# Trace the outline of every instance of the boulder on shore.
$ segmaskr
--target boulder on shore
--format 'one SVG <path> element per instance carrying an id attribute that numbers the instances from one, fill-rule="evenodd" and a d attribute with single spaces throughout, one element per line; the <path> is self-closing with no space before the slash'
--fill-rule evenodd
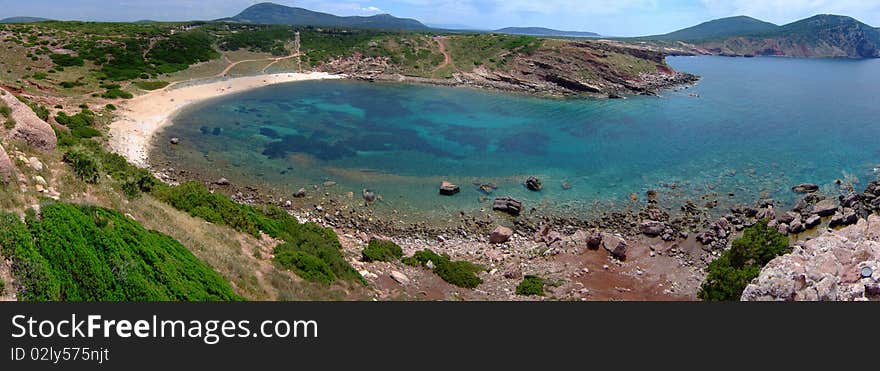
<path id="1" fill-rule="evenodd" d="M 655 237 L 659 236 L 663 233 L 666 228 L 665 224 L 661 222 L 650 220 L 644 220 L 640 225 L 640 229 L 641 233 L 647 236 L 651 237 Z"/>
<path id="2" fill-rule="evenodd" d="M 619 260 L 624 261 L 626 260 L 626 254 L 628 245 L 625 240 L 619 237 L 612 235 L 607 235 L 604 239 L 603 246 L 609 253 L 613 257 Z"/>
<path id="3" fill-rule="evenodd" d="M 498 226 L 491 232 L 490 237 L 490 243 L 495 244 L 501 244 L 506 242 L 513 236 L 514 232 L 512 229 L 502 226 Z"/>
<path id="4" fill-rule="evenodd" d="M 293 197 L 296 198 L 302 198 L 306 197 L 306 192 L 305 188 L 301 188 L 293 194 Z"/>
<path id="5" fill-rule="evenodd" d="M 460 187 L 447 181 L 443 181 L 440 186 L 439 192 L 441 196 L 442 195 L 451 196 L 456 194 L 460 192 Z"/>
<path id="6" fill-rule="evenodd" d="M 830 199 L 826 199 L 821 201 L 820 201 L 813 206 L 813 214 L 823 217 L 826 217 L 834 215 L 838 208 L 837 204 L 834 200 Z"/>
<path id="7" fill-rule="evenodd" d="M 523 204 L 519 201 L 510 197 L 499 197 L 494 200 L 493 206 L 493 210 L 506 213 L 515 216 L 519 216 L 523 209 Z"/>

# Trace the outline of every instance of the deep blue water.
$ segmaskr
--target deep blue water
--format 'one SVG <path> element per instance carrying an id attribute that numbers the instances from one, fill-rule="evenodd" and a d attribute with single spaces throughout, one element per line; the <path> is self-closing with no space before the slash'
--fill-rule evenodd
<path id="1" fill-rule="evenodd" d="M 661 97 L 632 97 L 626 100 L 544 99 L 466 89 L 341 81 L 302 82 L 270 87 L 210 101 L 190 108 L 179 115 L 162 137 L 181 137 L 181 146 L 157 146 L 154 157 L 176 161 L 176 168 L 192 169 L 238 182 L 290 192 L 326 181 L 338 182 L 333 194 L 370 188 L 384 196 L 384 207 L 440 215 L 489 207 L 474 184 L 495 182 L 500 188 L 494 195 L 511 195 L 525 200 L 528 207 L 573 211 L 627 204 L 629 194 L 659 189 L 667 207 L 690 198 L 701 203 L 716 196 L 721 205 L 767 197 L 791 203 L 797 196 L 788 190 L 795 183 L 814 182 L 835 193 L 837 178 L 864 183 L 877 177 L 880 164 L 880 60 L 677 57 L 668 59 L 673 68 L 703 76 L 701 81 L 691 89 L 663 92 Z M 462 193 L 452 198 L 436 195 L 442 179 L 462 185 Z M 532 194 L 520 184 L 531 174 L 543 179 L 545 191 Z M 571 185 L 570 191 L 562 188 L 563 181 Z"/>

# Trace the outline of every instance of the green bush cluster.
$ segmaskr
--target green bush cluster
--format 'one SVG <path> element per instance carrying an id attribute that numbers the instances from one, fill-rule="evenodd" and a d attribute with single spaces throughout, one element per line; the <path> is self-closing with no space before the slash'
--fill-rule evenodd
<path id="1" fill-rule="evenodd" d="M 49 117 L 50 113 L 48 109 L 44 106 L 38 104 L 29 100 L 29 99 L 19 96 L 17 96 L 17 99 L 26 105 L 42 120 L 47 121 Z"/>
<path id="2" fill-rule="evenodd" d="M 532 275 L 527 275 L 521 282 L 517 287 L 515 291 L 517 295 L 530 296 L 543 296 L 544 294 L 543 288 L 544 282 L 540 277 Z"/>
<path id="3" fill-rule="evenodd" d="M 332 282 L 338 279 L 363 281 L 363 277 L 344 259 L 338 237 L 332 229 L 322 227 L 313 223 L 300 224 L 297 219 L 278 207 L 270 206 L 257 207 L 236 203 L 226 196 L 210 192 L 202 183 L 189 182 L 175 187 L 158 187 L 152 191 L 153 195 L 178 209 L 216 224 L 228 225 L 238 231 L 259 237 L 261 232 L 285 242 L 274 248 L 275 261 L 283 267 L 290 269 L 305 279 L 326 282 Z"/>
<path id="4" fill-rule="evenodd" d="M 369 242 L 367 247 L 362 252 L 362 260 L 366 262 L 383 261 L 388 262 L 398 260 L 403 257 L 403 252 L 402 248 L 393 242 L 386 240 L 374 239 Z"/>
<path id="5" fill-rule="evenodd" d="M 745 229 L 742 237 L 733 241 L 731 249 L 726 251 L 717 259 L 709 264 L 707 277 L 698 293 L 700 299 L 708 301 L 735 301 L 739 300 L 746 286 L 759 275 L 761 269 L 774 258 L 787 253 L 791 251 L 788 237 L 769 227 L 767 221 L 763 220 L 755 225 Z"/>
<path id="6" fill-rule="evenodd" d="M 206 264 L 202 262 L 177 241 L 160 233 L 146 230 L 139 224 L 115 211 L 100 208 L 65 204 L 50 204 L 42 208 L 41 217 L 31 214 L 23 224 L 16 215 L 0 214 L 0 248 L 5 256 L 14 257 L 13 272 L 19 287 L 19 299 L 26 301 L 209 301 L 240 300 L 226 281 Z"/>
<path id="7" fill-rule="evenodd" d="M 70 134 L 75 138 L 91 138 L 101 136 L 101 133 L 93 126 L 95 123 L 95 116 L 93 112 L 87 109 L 84 109 L 72 117 L 63 112 L 59 112 L 55 118 L 58 123 L 70 129 Z"/>
<path id="8" fill-rule="evenodd" d="M 133 94 L 117 88 L 113 89 L 109 89 L 101 95 L 102 98 L 109 99 L 133 99 Z"/>
<path id="9" fill-rule="evenodd" d="M 429 249 L 425 249 L 417 252 L 411 257 L 404 258 L 402 261 L 406 264 L 413 266 L 426 266 L 430 261 L 434 266 L 434 272 L 445 281 L 453 285 L 465 288 L 475 288 L 483 281 L 475 274 L 484 270 L 481 266 L 465 261 L 452 261 L 450 257 L 446 254 L 440 255 Z"/>
<path id="10" fill-rule="evenodd" d="M 242 49 L 246 49 L 256 52 L 272 53 L 273 55 L 280 56 L 288 54 L 284 44 L 294 38 L 294 30 L 288 26 L 249 26 L 249 29 L 242 29 L 237 32 L 226 35 L 220 39 L 219 46 L 222 50 L 231 51 Z"/>
<path id="11" fill-rule="evenodd" d="M 66 152 L 63 157 L 63 161 L 71 166 L 74 173 L 79 179 L 92 184 L 98 183 L 99 177 L 99 169 L 97 161 L 89 153 L 79 150 L 74 149 Z"/>
<path id="12" fill-rule="evenodd" d="M 134 81 L 134 85 L 141 89 L 150 91 L 164 88 L 170 84 L 165 81 Z"/>

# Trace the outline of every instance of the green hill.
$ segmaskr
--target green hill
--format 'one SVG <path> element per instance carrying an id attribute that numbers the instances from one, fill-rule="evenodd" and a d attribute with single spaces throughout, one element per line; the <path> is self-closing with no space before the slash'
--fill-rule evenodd
<path id="1" fill-rule="evenodd" d="M 770 32 L 746 34 L 706 43 L 700 45 L 720 54 L 743 55 L 762 55 L 800 57 L 826 57 L 871 58 L 880 57 L 880 31 L 851 17 L 834 15 L 819 15 L 782 26 Z"/>
<path id="2" fill-rule="evenodd" d="M 10 18 L 0 19 L 0 23 L 33 23 L 49 21 L 49 19 L 36 17 L 8 17 Z"/>
<path id="3" fill-rule="evenodd" d="M 312 11 L 303 8 L 289 7 L 272 3 L 260 3 L 246 9 L 236 16 L 219 20 L 223 21 L 258 24 L 271 24 L 305 26 L 336 27 L 372 29 L 401 30 L 419 30 L 428 29 L 428 27 L 416 20 L 399 18 L 386 14 L 365 17 L 361 16 L 342 17 L 330 14 Z"/>
<path id="4" fill-rule="evenodd" d="M 732 17 L 714 20 L 667 34 L 647 37 L 651 39 L 674 41 L 686 41 L 691 42 L 753 34 L 770 32 L 778 30 L 780 27 L 774 24 L 745 16 Z"/>

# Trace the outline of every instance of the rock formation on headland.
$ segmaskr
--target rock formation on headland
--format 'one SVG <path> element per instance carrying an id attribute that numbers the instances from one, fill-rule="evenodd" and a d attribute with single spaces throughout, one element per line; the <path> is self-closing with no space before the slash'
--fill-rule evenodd
<path id="1" fill-rule="evenodd" d="M 795 247 L 792 253 L 776 258 L 763 268 L 758 278 L 748 285 L 742 296 L 743 301 L 785 300 L 790 301 L 851 301 L 880 300 L 880 216 L 872 215 L 854 225 L 835 231 L 828 230 L 815 238 Z"/>
<path id="2" fill-rule="evenodd" d="M 57 146 L 57 139 L 54 131 L 50 125 L 41 119 L 25 104 L 20 101 L 13 95 L 4 89 L 0 89 L 0 98 L 5 104 L 11 108 L 12 112 L 11 116 L 16 122 L 15 127 L 6 134 L 7 138 L 13 139 L 22 140 L 34 147 L 43 151 L 51 151 Z"/>

